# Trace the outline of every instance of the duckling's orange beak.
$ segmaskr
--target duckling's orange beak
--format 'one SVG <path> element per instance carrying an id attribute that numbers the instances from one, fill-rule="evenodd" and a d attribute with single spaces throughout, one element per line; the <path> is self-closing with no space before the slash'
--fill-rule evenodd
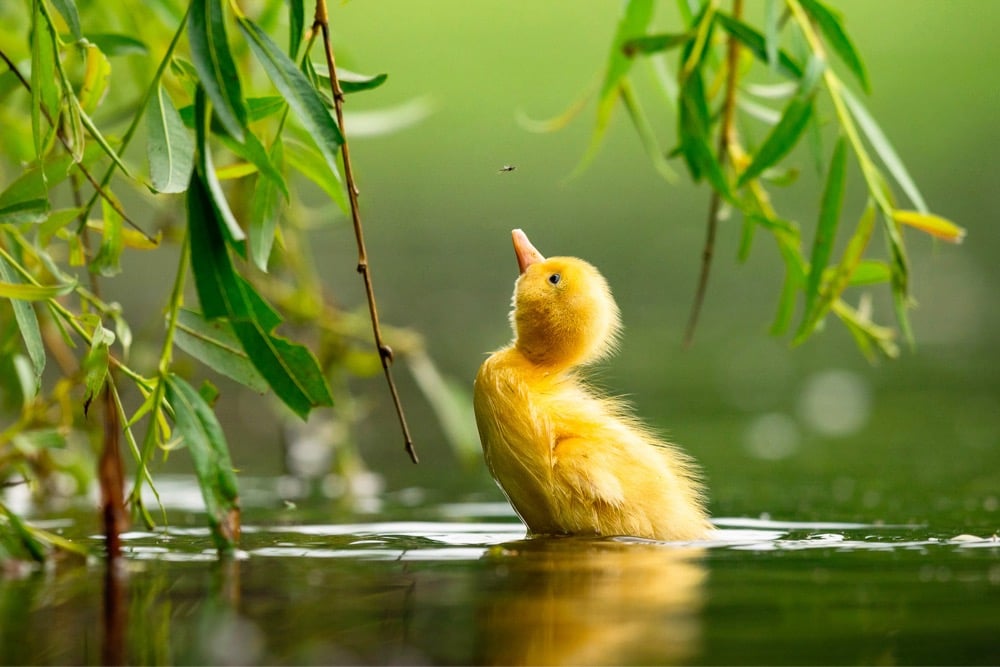
<path id="1" fill-rule="evenodd" d="M 527 268 L 531 265 L 545 260 L 544 256 L 534 247 L 520 228 L 512 231 L 512 239 L 520 273 L 523 274 Z"/>

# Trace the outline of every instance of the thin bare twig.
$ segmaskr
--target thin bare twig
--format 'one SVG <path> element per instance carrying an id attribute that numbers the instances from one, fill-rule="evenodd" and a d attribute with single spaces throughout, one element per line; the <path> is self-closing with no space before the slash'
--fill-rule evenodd
<path id="1" fill-rule="evenodd" d="M 122 218 L 126 223 L 138 232 L 153 245 L 158 245 L 158 241 L 155 237 L 151 236 L 130 218 L 118 202 L 106 192 L 104 188 L 81 162 L 73 162 L 92 186 L 97 194 L 106 201 Z M 61 129 L 57 125 L 46 107 L 42 104 L 40 110 L 52 127 L 56 129 L 56 135 L 66 150 L 72 155 L 73 150 Z M 30 84 L 4 52 L 0 49 L 0 57 L 26 90 L 30 93 L 32 89 Z"/>
<path id="2" fill-rule="evenodd" d="M 713 258 L 719 211 L 722 197 L 718 190 L 713 190 L 709 205 L 705 243 L 703 249 L 701 271 L 684 338 L 684 347 L 690 347 L 693 343 L 694 334 L 698 323 L 701 307 L 705 298 Z M 724 170 L 728 155 L 730 142 L 734 140 L 735 131 L 733 121 L 738 73 L 740 42 L 731 34 L 728 40 L 726 90 L 722 114 L 718 148 L 718 160 L 720 169 Z M 733 0 L 732 17 L 737 20 L 741 19 L 743 0 Z"/>
<path id="3" fill-rule="evenodd" d="M 362 276 L 367 297 L 375 344 L 377 348 L 404 438 L 405 449 L 413 462 L 417 463 L 418 459 L 405 417 L 399 396 L 390 369 L 393 358 L 393 351 L 383 340 L 378 318 L 376 304 L 364 239 L 358 201 L 358 190 L 353 173 L 343 116 L 343 101 L 344 95 L 339 82 L 330 38 L 326 0 L 317 0 L 313 28 L 314 32 L 318 27 L 322 33 L 336 115 L 343 142 L 341 146 L 345 177 L 350 204 L 353 224 L 358 250 L 358 261 L 357 270 Z"/>

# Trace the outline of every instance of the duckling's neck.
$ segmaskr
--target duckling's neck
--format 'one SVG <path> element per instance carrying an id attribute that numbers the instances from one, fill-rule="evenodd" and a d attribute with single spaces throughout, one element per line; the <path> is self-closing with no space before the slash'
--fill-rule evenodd
<path id="1" fill-rule="evenodd" d="M 579 341 L 546 335 L 542 336 L 527 336 L 522 334 L 515 339 L 512 346 L 527 362 L 549 374 L 558 374 L 569 370 L 584 363 L 589 355 L 587 347 L 580 345 Z"/>

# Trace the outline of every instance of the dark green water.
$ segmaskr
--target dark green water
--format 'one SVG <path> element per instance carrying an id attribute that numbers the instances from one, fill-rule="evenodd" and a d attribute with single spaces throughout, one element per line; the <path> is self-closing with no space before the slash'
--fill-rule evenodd
<path id="1" fill-rule="evenodd" d="M 9 664 L 506 664 L 994 664 L 1000 662 L 1000 543 L 994 535 L 943 535 L 925 526 L 787 522 L 778 518 L 719 518 L 711 540 L 692 544 L 664 544 L 628 539 L 524 539 L 524 531 L 504 503 L 478 502 L 412 506 L 391 500 L 374 513 L 339 514 L 333 522 L 328 506 L 283 507 L 266 483 L 250 484 L 241 553 L 233 560 L 219 561 L 196 513 L 182 508 L 198 506 L 197 491 L 182 481 L 163 484 L 173 524 L 161 532 L 133 532 L 124 536 L 129 558 L 124 573 L 109 579 L 100 563 L 9 575 L 0 580 L 0 663 Z M 90 530 L 89 517 L 50 525 L 72 535 Z"/>

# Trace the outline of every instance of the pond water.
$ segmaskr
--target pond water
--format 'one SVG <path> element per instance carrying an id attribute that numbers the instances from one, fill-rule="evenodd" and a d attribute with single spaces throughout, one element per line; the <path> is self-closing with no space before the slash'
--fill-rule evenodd
<path id="1" fill-rule="evenodd" d="M 7 574 L 0 582 L 0 662 L 7 664 L 622 664 L 990 664 L 1000 663 L 1000 542 L 995 535 L 940 535 L 923 526 L 784 521 L 779 518 L 718 518 L 710 540 L 667 544 L 635 539 L 528 539 L 505 502 L 415 503 L 388 499 L 373 513 L 357 507 L 332 521 L 328 503 L 282 503 L 271 480 L 244 480 L 246 504 L 242 549 L 234 558 L 219 560 L 200 518 L 198 491 L 184 479 L 167 479 L 159 484 L 172 524 L 152 532 L 134 530 L 123 537 L 128 560 L 121 572 L 109 576 L 100 563 Z M 98 544 L 91 513 L 69 516 L 38 521 L 47 527 Z"/>

